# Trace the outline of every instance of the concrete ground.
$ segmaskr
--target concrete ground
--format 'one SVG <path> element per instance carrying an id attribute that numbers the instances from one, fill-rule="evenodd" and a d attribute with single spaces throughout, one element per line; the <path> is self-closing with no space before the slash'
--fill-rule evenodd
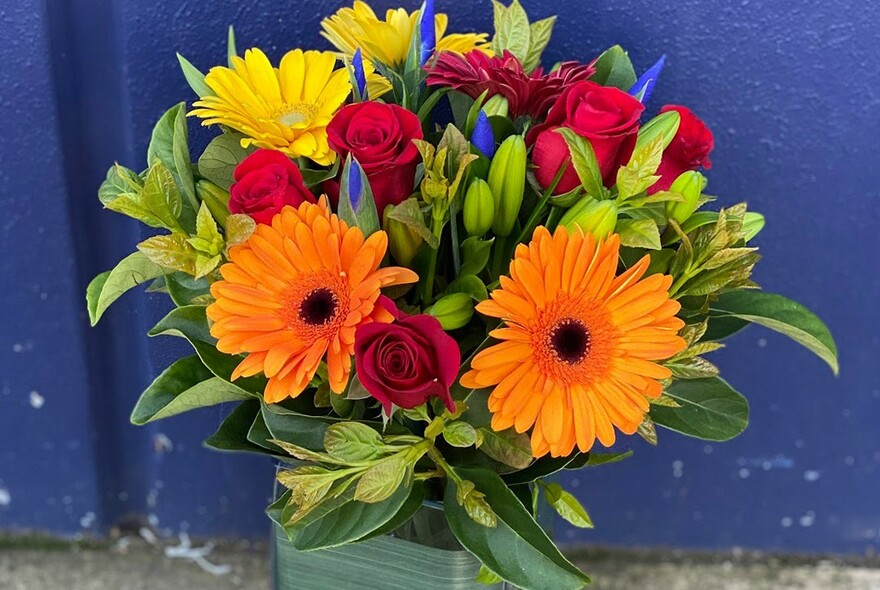
<path id="1" fill-rule="evenodd" d="M 203 546 L 183 544 L 163 545 L 153 540 L 127 538 L 112 544 L 97 543 L 73 545 L 47 541 L 0 539 L 0 590 L 198 590 L 269 590 L 269 565 L 267 548 L 245 544 L 222 544 L 207 552 Z M 631 590 L 635 588 L 673 590 L 880 590 L 880 562 L 860 560 L 846 564 L 825 560 L 771 558 L 738 553 L 704 555 L 673 552 L 602 551 L 594 550 L 575 551 L 571 557 L 594 578 L 593 590 Z"/>

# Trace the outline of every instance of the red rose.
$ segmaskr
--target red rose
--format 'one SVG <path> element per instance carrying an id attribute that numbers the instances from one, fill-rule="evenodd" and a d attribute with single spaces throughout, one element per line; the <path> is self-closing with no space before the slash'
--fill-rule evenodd
<path id="1" fill-rule="evenodd" d="M 436 318 L 425 314 L 408 316 L 395 310 L 396 321 L 390 324 L 372 323 L 360 326 L 355 334 L 355 354 L 357 375 L 364 387 L 373 397 L 381 402 L 387 415 L 391 413 L 393 405 L 407 410 L 423 404 L 432 397 L 439 397 L 450 411 L 454 411 L 455 407 L 450 391 L 460 369 L 460 351 L 456 341 L 445 332 Z M 383 305 L 393 308 L 394 304 L 382 297 Z"/>
<path id="2" fill-rule="evenodd" d="M 644 107 L 638 100 L 617 88 L 602 86 L 593 82 L 585 81 L 570 86 L 559 98 L 551 109 L 545 122 L 532 130 L 528 135 L 529 144 L 533 144 L 532 155 L 537 181 L 545 188 L 552 183 L 561 165 L 570 161 L 570 154 L 564 139 L 556 130 L 560 127 L 567 127 L 590 141 L 599 164 L 604 183 L 608 186 L 615 182 L 617 170 L 629 160 L 635 145 L 639 126 L 638 122 Z M 554 192 L 558 194 L 568 192 L 580 184 L 575 169 L 569 164 Z"/>
<path id="3" fill-rule="evenodd" d="M 423 138 L 421 122 L 413 112 L 396 105 L 373 102 L 364 102 L 345 106 L 336 114 L 327 127 L 329 145 L 343 160 L 350 154 L 358 161 L 368 178 L 379 216 L 381 221 L 385 206 L 402 202 L 412 193 L 416 169 L 420 159 L 419 153 L 412 140 Z M 338 196 L 338 185 L 327 187 L 332 196 Z"/>
<path id="4" fill-rule="evenodd" d="M 647 191 L 653 193 L 662 190 L 667 190 L 680 174 L 702 167 L 708 169 L 712 167 L 708 156 L 714 146 L 714 138 L 709 128 L 691 110 L 686 107 L 675 105 L 665 105 L 660 112 L 677 111 L 681 117 L 679 129 L 669 146 L 664 151 L 661 163 L 656 174 L 662 177 Z"/>
<path id="5" fill-rule="evenodd" d="M 306 188 L 300 170 L 288 157 L 281 153 L 273 150 L 259 149 L 244 159 L 234 170 L 234 183 L 230 189 L 229 211 L 235 214 L 247 214 L 258 223 L 269 225 L 273 217 L 288 205 L 297 206 L 306 201 L 317 203 L 314 195 Z"/>

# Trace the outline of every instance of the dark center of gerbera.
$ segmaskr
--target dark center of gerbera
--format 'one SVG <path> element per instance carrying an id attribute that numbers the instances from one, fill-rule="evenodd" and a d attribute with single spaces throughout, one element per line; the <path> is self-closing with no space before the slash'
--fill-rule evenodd
<path id="1" fill-rule="evenodd" d="M 549 346 L 557 358 L 563 362 L 570 364 L 576 364 L 583 360 L 589 352 L 591 344 L 591 338 L 590 333 L 585 324 L 579 320 L 570 318 L 561 320 L 551 330 L 549 336 Z"/>
<path id="2" fill-rule="evenodd" d="M 338 300 L 335 294 L 329 289 L 325 287 L 321 287 L 313 290 L 305 297 L 300 305 L 299 315 L 302 320 L 309 325 L 318 326 L 327 324 L 335 317 L 338 306 Z"/>

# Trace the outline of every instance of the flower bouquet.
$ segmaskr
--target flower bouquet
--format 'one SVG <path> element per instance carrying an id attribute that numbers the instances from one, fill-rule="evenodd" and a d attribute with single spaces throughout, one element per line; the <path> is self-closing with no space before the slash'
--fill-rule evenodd
<path id="1" fill-rule="evenodd" d="M 283 491 L 267 511 L 279 530 L 278 560 L 293 569 L 298 589 L 374 579 L 356 568 L 382 563 L 386 574 L 376 587 L 448 588 L 505 582 L 523 589 L 579 589 L 590 581 L 554 545 L 539 514 L 543 505 L 578 527 L 593 526 L 585 509 L 552 478 L 554 473 L 622 460 L 627 453 L 605 451 L 626 434 L 657 442 L 656 426 L 712 441 L 730 440 L 747 426 L 748 405 L 704 355 L 722 347 L 721 340 L 754 322 L 792 337 L 837 369 L 835 345 L 825 325 L 802 305 L 759 289 L 749 276 L 760 255 L 753 242 L 765 219 L 742 204 L 712 211 L 706 190 L 713 135 L 686 106 L 653 107 L 649 101 L 665 60 L 638 76 L 625 52 L 616 45 L 589 63 L 563 62 L 546 69 L 540 65 L 555 19 L 531 22 L 521 5 L 494 3 L 495 34 L 446 34 L 447 19 L 427 0 L 419 11 L 389 10 L 383 20 L 360 0 L 323 21 L 323 34 L 338 52 L 293 49 L 274 63 L 256 47 L 239 54 L 230 28 L 228 62 L 204 74 L 180 55 L 180 66 L 198 99 L 171 107 L 154 128 L 144 172 L 113 165 L 98 193 L 105 207 L 161 230 L 88 286 L 88 309 L 93 325 L 120 294 L 140 283 L 169 296 L 175 307 L 149 334 L 184 337 L 195 353 L 172 364 L 144 391 L 131 416 L 136 425 L 226 401 L 238 404 L 207 442 L 213 448 L 261 453 L 279 460 L 277 479 Z M 218 131 L 195 159 L 188 142 L 187 115 Z"/>

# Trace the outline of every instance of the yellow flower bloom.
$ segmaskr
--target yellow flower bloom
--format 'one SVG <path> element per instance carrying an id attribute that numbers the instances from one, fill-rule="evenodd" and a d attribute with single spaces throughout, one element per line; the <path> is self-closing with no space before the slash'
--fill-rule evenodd
<path id="1" fill-rule="evenodd" d="M 321 165 L 331 165 L 337 156 L 328 146 L 326 126 L 351 93 L 350 75 L 345 67 L 336 68 L 337 56 L 331 52 L 292 50 L 283 57 L 278 68 L 274 68 L 262 50 L 248 49 L 243 58 L 233 56 L 233 68 L 213 67 L 204 79 L 216 95 L 203 97 L 194 103 L 195 109 L 190 113 L 203 119 L 203 125 L 223 124 L 248 136 L 241 141 L 244 148 L 253 145 L 282 152 L 294 158 L 304 156 Z M 379 94 L 382 88 L 389 89 L 390 85 L 369 67 L 367 72 L 371 90 Z"/>
<path id="2" fill-rule="evenodd" d="M 356 0 L 352 8 L 344 7 L 331 16 L 322 20 L 323 36 L 327 39 L 344 54 L 350 56 L 360 47 L 366 60 L 375 60 L 389 66 L 397 66 L 405 61 L 414 32 L 418 26 L 420 10 L 409 13 L 403 8 L 387 10 L 385 20 L 380 20 L 369 6 L 361 0 Z M 444 36 L 448 23 L 447 14 L 438 13 L 435 17 L 435 26 L 438 51 L 442 50 L 463 53 L 476 49 L 491 54 L 486 34 L 453 34 Z"/>

